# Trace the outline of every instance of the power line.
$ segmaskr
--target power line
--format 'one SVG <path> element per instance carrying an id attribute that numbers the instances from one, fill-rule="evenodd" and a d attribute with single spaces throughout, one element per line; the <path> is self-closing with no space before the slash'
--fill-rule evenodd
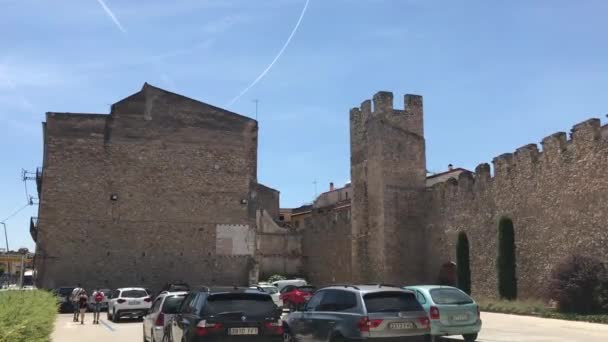
<path id="1" fill-rule="evenodd" d="M 16 215 L 24 209 L 29 206 L 32 205 L 31 202 L 27 201 L 29 202 L 23 206 L 4 219 L 0 221 L 1 222 L 3 223 L 10 219 Z"/>

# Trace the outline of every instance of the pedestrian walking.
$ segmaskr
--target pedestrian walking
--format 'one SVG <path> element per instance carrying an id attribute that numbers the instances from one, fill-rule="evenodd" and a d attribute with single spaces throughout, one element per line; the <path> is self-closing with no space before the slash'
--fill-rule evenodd
<path id="1" fill-rule="evenodd" d="M 78 302 L 80 293 L 85 290 L 81 287 L 81 284 L 79 283 L 76 288 L 74 288 L 70 296 L 70 300 L 72 304 L 73 308 L 73 320 L 74 322 L 78 322 L 79 308 L 79 304 Z"/>
<path id="2" fill-rule="evenodd" d="M 93 324 L 99 324 L 99 318 L 101 307 L 101 305 L 105 297 L 104 293 L 98 289 L 96 289 L 92 295 L 94 300 L 94 306 L 93 310 L 94 317 Z"/>
<path id="3" fill-rule="evenodd" d="M 80 293 L 78 301 L 78 305 L 80 313 L 80 318 L 81 324 L 84 324 L 84 319 L 88 306 L 88 297 L 86 291 L 83 289 Z"/>

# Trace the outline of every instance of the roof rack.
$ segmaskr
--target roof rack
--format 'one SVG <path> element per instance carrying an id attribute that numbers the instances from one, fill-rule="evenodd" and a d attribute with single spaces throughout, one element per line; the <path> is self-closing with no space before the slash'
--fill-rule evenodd
<path id="1" fill-rule="evenodd" d="M 384 287 L 389 287 L 402 288 L 398 286 L 393 284 L 373 283 L 375 284 L 364 284 L 367 286 L 378 286 L 379 288 Z"/>
<path id="2" fill-rule="evenodd" d="M 357 290 L 359 290 L 360 289 L 356 286 L 351 284 L 333 284 L 329 285 L 319 288 L 320 289 L 331 287 L 336 287 L 353 288 Z"/>

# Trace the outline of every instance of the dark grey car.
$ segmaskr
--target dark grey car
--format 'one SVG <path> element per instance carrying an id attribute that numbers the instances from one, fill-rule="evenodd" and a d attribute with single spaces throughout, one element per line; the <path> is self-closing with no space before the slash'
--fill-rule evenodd
<path id="1" fill-rule="evenodd" d="M 389 286 L 377 285 L 336 285 L 319 289 L 308 302 L 303 310 L 291 313 L 284 319 L 284 342 L 290 342 L 294 341 L 305 342 L 366 341 L 368 340 L 381 342 L 397 341 L 426 341 L 430 333 L 428 316 L 416 299 L 415 294 L 411 291 Z"/>

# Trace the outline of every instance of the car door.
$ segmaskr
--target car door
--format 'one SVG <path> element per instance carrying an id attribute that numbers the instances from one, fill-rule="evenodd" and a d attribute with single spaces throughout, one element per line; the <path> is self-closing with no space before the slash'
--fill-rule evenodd
<path id="1" fill-rule="evenodd" d="M 295 337 L 297 341 L 306 342 L 310 342 L 314 341 L 313 337 L 312 318 L 318 309 L 324 295 L 324 291 L 319 291 L 311 298 L 304 308 L 304 312 L 295 312 L 292 321 L 292 313 L 289 317 L 291 322 L 290 328 L 294 337 Z"/>
<path id="2" fill-rule="evenodd" d="M 349 322 L 345 322 L 344 318 L 350 316 L 348 312 L 352 313 L 357 307 L 357 297 L 355 293 L 350 291 L 335 289 L 325 290 L 320 304 L 310 319 L 310 326 L 313 332 L 312 335 L 314 341 L 321 341 L 325 342 L 330 340 L 334 332 L 339 330 L 342 324 L 345 329 L 340 333 L 344 335 L 349 329 Z M 347 338 L 352 336 L 342 336 Z"/>
<path id="3" fill-rule="evenodd" d="M 152 340 L 152 332 L 154 327 L 154 323 L 160 311 L 161 305 L 164 297 L 160 297 L 155 300 L 151 308 L 148 313 L 144 318 L 143 324 L 144 328 L 144 336 L 148 337 Z"/>
<path id="4" fill-rule="evenodd" d="M 175 342 L 181 342 L 183 338 L 186 334 L 189 329 L 191 323 L 190 319 L 192 314 L 195 310 L 198 293 L 190 293 L 186 298 L 182 304 L 178 314 L 174 317 L 171 330 L 172 334 L 172 340 Z"/>

